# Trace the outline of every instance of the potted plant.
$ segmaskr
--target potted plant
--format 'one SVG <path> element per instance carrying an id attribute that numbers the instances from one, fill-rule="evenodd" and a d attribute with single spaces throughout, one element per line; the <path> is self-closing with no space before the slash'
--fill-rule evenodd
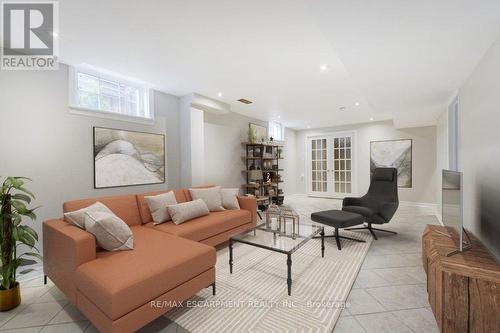
<path id="1" fill-rule="evenodd" d="M 0 191 L 0 240 L 1 256 L 0 311 L 7 311 L 16 307 L 20 304 L 21 300 L 19 283 L 16 279 L 16 275 L 18 268 L 35 264 L 35 259 L 42 259 L 35 244 L 38 239 L 38 236 L 35 230 L 29 226 L 21 224 L 24 216 L 33 220 L 37 219 L 34 213 L 35 208 L 31 209 L 27 207 L 35 196 L 24 187 L 24 181 L 28 178 L 20 177 L 7 177 L 2 184 Z M 34 269 L 24 269 L 18 273 L 26 274 Z M 18 251 L 21 245 L 25 251 L 18 255 Z"/>

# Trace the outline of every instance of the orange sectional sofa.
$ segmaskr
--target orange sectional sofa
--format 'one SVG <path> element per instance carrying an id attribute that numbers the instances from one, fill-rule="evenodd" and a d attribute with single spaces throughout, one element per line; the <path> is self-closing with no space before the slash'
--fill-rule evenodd
<path id="1" fill-rule="evenodd" d="M 214 246 L 227 241 L 231 235 L 250 229 L 256 225 L 256 198 L 246 197 L 237 197 L 241 210 L 228 210 L 220 212 L 212 212 L 208 215 L 177 225 L 170 221 L 159 225 L 153 225 L 151 215 L 144 197 L 167 192 L 162 191 L 130 195 L 126 195 L 88 199 L 65 202 L 62 211 L 69 212 L 86 207 L 98 201 L 105 205 L 130 226 L 134 236 L 134 250 L 111 252 L 98 250 L 93 235 L 60 219 L 47 220 L 43 224 L 44 272 L 80 311 L 102 332 L 133 332 L 170 310 L 172 308 L 152 306 L 155 304 L 168 304 L 168 301 L 184 301 L 204 288 L 213 286 L 215 293 L 215 274 L 216 252 Z M 174 193 L 178 203 L 191 201 L 189 189 L 175 189 Z"/>

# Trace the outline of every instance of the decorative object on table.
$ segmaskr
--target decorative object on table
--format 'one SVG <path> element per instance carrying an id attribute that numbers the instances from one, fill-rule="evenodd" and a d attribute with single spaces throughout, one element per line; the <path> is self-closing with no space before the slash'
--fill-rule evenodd
<path id="1" fill-rule="evenodd" d="M 273 142 L 273 137 L 270 137 L 270 142 Z"/>
<path id="2" fill-rule="evenodd" d="M 279 207 L 277 205 L 271 204 L 265 212 L 265 224 L 266 228 L 270 228 L 273 230 L 280 231 L 281 229 L 281 211 Z"/>
<path id="3" fill-rule="evenodd" d="M 124 186 L 154 184 L 165 183 L 165 136 L 162 134 L 147 133 L 97 127 L 93 127 L 94 151 L 94 188 L 100 188 L 119 187 Z"/>
<path id="4" fill-rule="evenodd" d="M 272 161 L 270 160 L 264 160 L 263 163 L 263 169 L 266 170 L 272 170 Z"/>
<path id="5" fill-rule="evenodd" d="M 370 171 L 372 176 L 375 168 L 382 167 L 395 167 L 398 171 L 398 187 L 407 188 L 412 188 L 412 139 L 402 139 L 400 140 L 396 140 L 374 141 L 370 142 Z"/>
<path id="6" fill-rule="evenodd" d="M 295 239 L 295 238 L 299 233 L 299 221 L 300 219 L 298 214 L 289 206 L 282 205 L 281 209 L 280 220 L 283 225 L 282 229 L 285 233 L 286 232 L 287 222 L 291 221 L 292 227 L 292 238 Z"/>
<path id="7" fill-rule="evenodd" d="M 256 140 L 255 133 L 254 129 L 250 126 L 249 127 L 247 133 L 248 138 L 248 142 L 253 143 L 255 143 Z"/>
<path id="8" fill-rule="evenodd" d="M 253 150 L 253 157 L 261 157 L 261 148 L 259 147 L 255 147 Z"/>
<path id="9" fill-rule="evenodd" d="M 257 143 L 261 143 L 266 141 L 267 137 L 267 127 L 259 125 L 253 123 L 249 123 L 249 129 L 252 129 L 254 133 L 255 137 L 255 138 L 254 142 L 250 142 L 252 143 L 256 142 Z"/>
<path id="10" fill-rule="evenodd" d="M 4 181 L 0 190 L 0 213 L 1 257 L 2 267 L 1 265 L 0 306 L 0 311 L 8 311 L 18 306 L 21 302 L 20 284 L 16 280 L 17 270 L 21 267 L 32 265 L 37 263 L 34 259 L 43 260 L 34 244 L 38 239 L 38 235 L 36 231 L 28 225 L 22 224 L 22 218 L 27 217 L 34 221 L 37 219 L 34 213 L 35 208 L 30 209 L 26 206 L 34 199 L 34 195 L 24 187 L 24 180 L 29 179 L 22 177 L 7 177 Z M 17 249 L 21 244 L 27 251 L 21 254 L 17 254 Z M 24 269 L 18 273 L 25 274 L 35 269 Z"/>

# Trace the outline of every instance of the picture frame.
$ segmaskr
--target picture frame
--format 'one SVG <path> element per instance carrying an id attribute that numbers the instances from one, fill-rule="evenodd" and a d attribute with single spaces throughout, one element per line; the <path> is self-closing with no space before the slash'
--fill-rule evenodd
<path id="1" fill-rule="evenodd" d="M 249 123 L 249 128 L 254 131 L 254 132 L 256 143 L 259 143 L 267 141 L 268 135 L 268 131 L 267 127 L 253 123 Z"/>
<path id="2" fill-rule="evenodd" d="M 398 187 L 403 188 L 412 188 L 412 166 L 413 158 L 412 153 L 413 139 L 394 139 L 392 140 L 370 141 L 370 173 L 372 176 L 374 168 L 381 167 L 395 167 L 398 171 Z"/>
<path id="3" fill-rule="evenodd" d="M 164 134 L 151 133 L 93 126 L 93 133 L 94 187 L 96 189 L 131 186 L 161 184 L 166 182 L 166 155 L 165 151 L 166 143 Z"/>

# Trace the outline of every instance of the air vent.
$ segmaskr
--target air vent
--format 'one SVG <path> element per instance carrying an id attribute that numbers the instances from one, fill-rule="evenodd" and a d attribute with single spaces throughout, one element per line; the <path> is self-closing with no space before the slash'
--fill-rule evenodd
<path id="1" fill-rule="evenodd" d="M 246 99 L 241 98 L 243 99 L 238 99 L 238 101 L 244 104 L 249 104 L 253 103 L 253 102 Z"/>

